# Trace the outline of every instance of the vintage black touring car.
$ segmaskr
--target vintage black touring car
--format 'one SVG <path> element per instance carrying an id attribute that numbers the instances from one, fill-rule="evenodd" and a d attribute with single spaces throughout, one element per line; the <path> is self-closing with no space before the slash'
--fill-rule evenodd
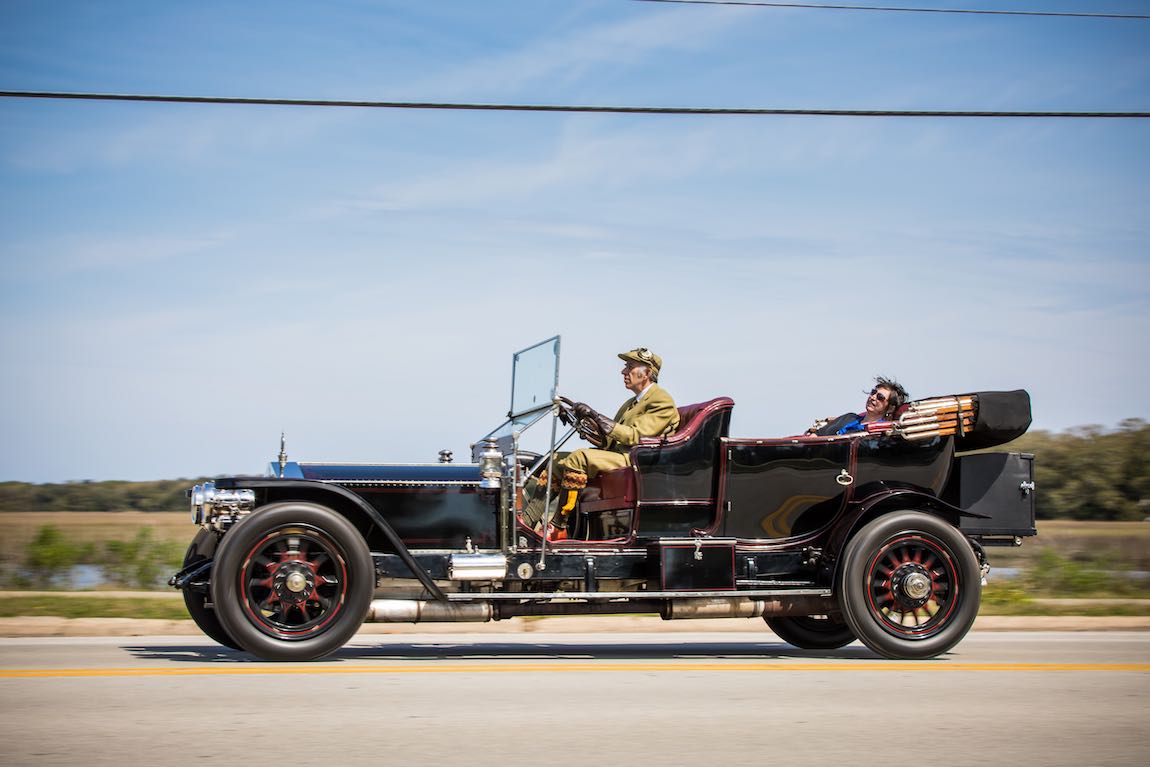
<path id="1" fill-rule="evenodd" d="M 1026 391 L 972 393 L 913 401 L 892 419 L 851 434 L 759 439 L 728 436 L 734 401 L 724 396 L 680 408 L 679 430 L 632 447 L 630 466 L 595 477 L 568 518 L 563 540 L 548 540 L 522 521 L 523 488 L 571 437 L 569 403 L 558 395 L 560 338 L 554 337 L 514 354 L 511 407 L 505 423 L 475 443 L 471 463 L 454 462 L 445 450 L 437 463 L 374 465 L 288 462 L 283 443 L 266 476 L 221 478 L 189 490 L 197 533 L 171 585 L 181 589 L 190 614 L 206 634 L 221 644 L 272 660 L 306 660 L 327 656 L 348 641 L 364 622 L 497 621 L 518 616 L 656 613 L 665 619 L 759 617 L 784 641 L 804 649 L 834 649 L 858 639 L 875 652 L 895 659 L 929 658 L 946 652 L 962 639 L 975 620 L 988 567 L 984 546 L 1013 546 L 1035 533 L 1032 455 L 984 451 L 1026 432 L 1031 406 Z M 537 451 L 527 450 L 529 435 L 541 441 Z"/>

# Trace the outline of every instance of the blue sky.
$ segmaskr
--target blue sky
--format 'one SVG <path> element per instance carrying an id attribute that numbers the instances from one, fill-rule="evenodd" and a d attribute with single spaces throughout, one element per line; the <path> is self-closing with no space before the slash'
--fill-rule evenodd
<path id="1" fill-rule="evenodd" d="M 1033 396 L 1036 428 L 1056 430 L 1150 415 L 1150 121 L 874 119 L 590 115 L 178 105 L 0 99 L 0 480 L 156 479 L 260 471 L 286 430 L 293 460 L 431 461 L 442 447 L 461 455 L 507 411 L 511 353 L 556 332 L 563 335 L 562 391 L 610 412 L 624 399 L 615 352 L 645 344 L 665 357 L 664 384 L 682 404 L 724 395 L 735 397 L 734 435 L 780 436 L 801 431 L 815 418 L 858 407 L 874 375 L 895 375 L 916 396 L 1024 386 Z M 492 0 L 488 2 L 2 2 L 0 6 L 0 89 L 319 99 L 773 108 L 1150 111 L 1150 22 L 800 10 L 583 0 Z M 943 3 L 924 6 L 1150 13 L 1146 0 Z"/>

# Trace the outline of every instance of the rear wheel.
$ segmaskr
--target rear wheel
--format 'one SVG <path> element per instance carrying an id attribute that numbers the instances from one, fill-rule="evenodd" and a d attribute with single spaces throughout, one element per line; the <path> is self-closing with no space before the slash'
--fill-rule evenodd
<path id="1" fill-rule="evenodd" d="M 977 615 L 981 596 L 981 574 L 976 556 L 967 540 L 955 527 L 936 517 L 917 511 L 902 511 L 881 517 L 865 525 L 845 546 L 839 584 L 841 605 L 845 622 L 865 645 L 879 654 L 895 659 L 918 659 L 934 657 L 950 650 L 967 634 Z"/>
<path id="2" fill-rule="evenodd" d="M 801 649 L 834 649 L 842 647 L 855 640 L 855 636 L 849 626 L 838 616 L 814 615 L 810 616 L 777 616 L 764 618 L 769 628 L 785 642 Z"/>
<path id="3" fill-rule="evenodd" d="M 264 506 L 241 520 L 224 536 L 215 564 L 211 587 L 214 604 L 223 628 L 250 652 L 265 659 L 295 661 L 318 659 L 342 647 L 357 631 L 365 619 L 375 588 L 374 562 L 362 536 L 349 521 L 324 506 L 291 502 Z"/>
<path id="4" fill-rule="evenodd" d="M 214 609 L 210 604 L 208 591 L 185 586 L 182 591 L 186 607 L 192 619 L 205 635 L 222 645 L 237 650 L 243 649 L 224 629 Z M 195 536 L 186 553 L 183 563 L 184 567 L 206 560 L 214 553 L 219 537 L 210 531 L 201 529 Z"/>

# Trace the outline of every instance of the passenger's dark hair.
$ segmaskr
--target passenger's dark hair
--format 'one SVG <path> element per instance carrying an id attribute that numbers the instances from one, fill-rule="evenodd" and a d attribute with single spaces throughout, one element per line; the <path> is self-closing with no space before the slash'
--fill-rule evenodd
<path id="1" fill-rule="evenodd" d="M 896 409 L 909 402 L 909 396 L 905 388 L 895 380 L 881 376 L 875 377 L 875 388 L 882 387 L 886 388 L 890 391 L 890 395 L 884 415 L 892 415 Z"/>

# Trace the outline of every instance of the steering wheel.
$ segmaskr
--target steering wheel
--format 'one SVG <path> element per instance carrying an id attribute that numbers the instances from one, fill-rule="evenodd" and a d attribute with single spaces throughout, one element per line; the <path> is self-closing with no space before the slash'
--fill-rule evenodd
<path id="1" fill-rule="evenodd" d="M 555 399 L 559 410 L 559 418 L 564 424 L 573 425 L 581 437 L 596 447 L 601 448 L 605 446 L 609 440 L 609 435 L 605 432 L 597 419 L 583 411 L 595 412 L 583 403 L 576 403 L 565 397 L 560 396 Z"/>

